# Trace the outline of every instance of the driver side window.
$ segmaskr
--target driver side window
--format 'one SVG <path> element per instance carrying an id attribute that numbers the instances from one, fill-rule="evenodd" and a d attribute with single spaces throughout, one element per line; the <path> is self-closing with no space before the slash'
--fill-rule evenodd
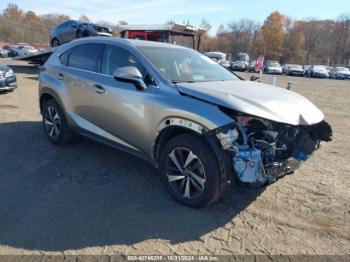
<path id="1" fill-rule="evenodd" d="M 122 67 L 133 66 L 139 70 L 143 77 L 146 84 L 154 85 L 154 81 L 155 82 L 145 68 L 134 55 L 127 50 L 123 48 L 115 46 L 109 45 L 105 45 L 102 57 L 101 69 L 101 73 L 106 75 L 113 76 L 113 72 L 118 68 Z"/>
<path id="2" fill-rule="evenodd" d="M 112 76 L 114 71 L 118 68 L 123 67 L 129 66 L 133 66 L 137 68 L 141 73 L 143 76 L 144 74 L 145 69 L 143 66 L 136 58 L 135 56 L 128 51 L 122 48 L 114 46 L 106 45 L 103 53 L 102 58 L 101 73 Z"/>

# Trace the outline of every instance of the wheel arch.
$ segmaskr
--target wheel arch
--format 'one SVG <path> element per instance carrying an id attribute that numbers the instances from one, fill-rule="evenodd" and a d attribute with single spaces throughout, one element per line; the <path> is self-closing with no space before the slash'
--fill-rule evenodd
<path id="1" fill-rule="evenodd" d="M 153 157 L 157 168 L 159 163 L 158 164 L 159 159 L 160 151 L 167 141 L 176 136 L 187 133 L 195 135 L 204 138 L 204 134 L 209 131 L 207 128 L 195 122 L 183 118 L 175 117 L 164 119 L 157 129 L 157 134 L 154 140 L 153 145 Z"/>
<path id="2" fill-rule="evenodd" d="M 65 115 L 66 113 L 64 109 L 63 105 L 59 97 L 56 92 L 49 88 L 42 87 L 40 91 L 39 103 L 40 109 L 41 114 L 43 109 L 43 104 L 47 101 L 51 99 L 55 100 L 59 105 L 62 111 L 63 111 Z"/>
<path id="3" fill-rule="evenodd" d="M 185 119 L 177 118 L 175 119 L 182 120 L 182 125 L 173 118 L 169 118 L 164 120 L 158 129 L 158 132 L 153 144 L 153 153 L 154 163 L 157 169 L 159 166 L 160 153 L 164 145 L 171 139 L 179 135 L 186 134 L 192 134 L 198 137 L 212 149 L 215 155 L 219 165 L 221 177 L 220 182 L 220 192 L 224 191 L 227 185 L 233 183 L 233 179 L 232 161 L 230 153 L 222 149 L 217 138 L 215 134 L 199 124 Z M 187 125 L 192 122 L 191 128 Z"/>

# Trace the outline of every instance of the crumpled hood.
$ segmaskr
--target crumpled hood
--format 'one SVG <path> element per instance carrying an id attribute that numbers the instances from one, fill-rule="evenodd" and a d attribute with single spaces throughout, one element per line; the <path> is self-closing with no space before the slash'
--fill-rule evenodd
<path id="1" fill-rule="evenodd" d="M 323 120 L 324 116 L 320 110 L 308 100 L 302 96 L 294 92 L 282 88 L 250 81 L 231 80 L 231 81 L 200 82 L 192 83 L 182 83 L 177 85 L 179 92 L 219 105 L 244 113 L 256 116 L 278 122 L 294 125 L 310 125 L 318 123 Z"/>

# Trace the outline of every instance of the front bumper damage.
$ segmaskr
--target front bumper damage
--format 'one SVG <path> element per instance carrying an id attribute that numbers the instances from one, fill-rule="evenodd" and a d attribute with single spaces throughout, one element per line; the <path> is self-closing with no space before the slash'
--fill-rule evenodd
<path id="1" fill-rule="evenodd" d="M 217 138 L 219 148 L 225 152 L 226 169 L 225 173 L 226 179 L 229 183 L 232 179 L 237 179 L 244 183 L 257 187 L 272 183 L 279 178 L 292 173 L 303 164 L 302 163 L 307 160 L 314 151 L 319 148 L 321 141 L 331 141 L 332 137 L 332 130 L 328 123 L 324 121 L 312 126 L 299 126 L 297 127 L 278 124 L 278 131 L 269 141 L 263 140 L 267 138 L 260 135 L 255 138 L 253 132 L 246 127 L 235 121 L 231 124 L 208 132 Z M 275 131 L 267 130 L 254 132 L 256 133 L 260 132 L 268 137 Z"/>

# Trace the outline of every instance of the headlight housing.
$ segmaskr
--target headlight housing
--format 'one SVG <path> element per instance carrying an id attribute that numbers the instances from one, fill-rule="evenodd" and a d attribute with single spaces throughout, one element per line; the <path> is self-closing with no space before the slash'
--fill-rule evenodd
<path id="1" fill-rule="evenodd" d="M 10 77 L 14 76 L 14 71 L 12 69 L 9 69 L 7 72 L 6 70 L 5 77 Z"/>
<path id="2" fill-rule="evenodd" d="M 228 150 L 233 147 L 233 142 L 237 140 L 239 135 L 237 129 L 233 128 L 234 129 L 230 129 L 217 133 L 216 135 L 221 144 L 222 148 L 226 150 Z"/>

